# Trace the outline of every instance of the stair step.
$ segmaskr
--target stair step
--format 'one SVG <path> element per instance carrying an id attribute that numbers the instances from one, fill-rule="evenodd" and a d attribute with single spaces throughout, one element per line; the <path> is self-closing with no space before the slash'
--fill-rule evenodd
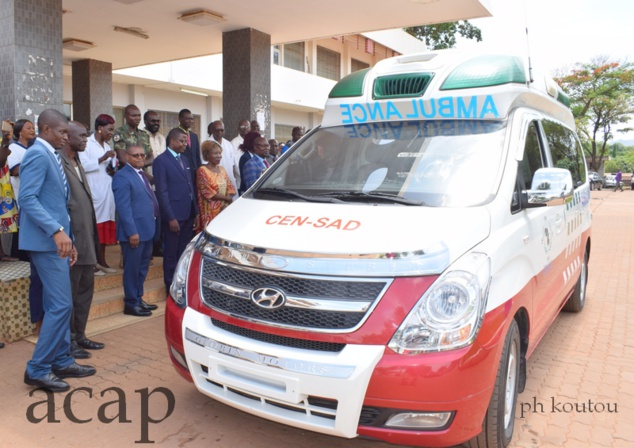
<path id="1" fill-rule="evenodd" d="M 116 273 L 107 274 L 103 276 L 95 276 L 95 281 L 94 290 L 95 292 L 107 290 L 112 288 L 121 287 L 123 284 L 123 269 L 118 268 Z M 146 280 L 151 280 L 159 278 L 163 279 L 162 258 L 157 257 L 153 259 L 153 264 L 149 268 Z"/>
<path id="2" fill-rule="evenodd" d="M 116 286 L 108 289 L 95 292 L 93 296 L 93 300 L 89 316 L 89 321 L 110 315 L 123 312 L 124 306 L 124 293 L 123 286 Z M 146 302 L 151 303 L 161 302 L 165 300 L 166 296 L 166 290 L 162 277 L 148 280 L 144 283 L 144 294 L 143 298 Z"/>
<path id="3" fill-rule="evenodd" d="M 133 324 L 140 322 L 141 319 L 151 319 L 163 316 L 165 313 L 165 301 L 156 303 L 159 309 L 152 311 L 152 316 L 146 317 L 140 317 L 125 315 L 121 312 L 88 321 L 86 331 L 86 336 L 90 339 L 97 335 Z M 23 339 L 34 344 L 37 342 L 37 336 L 31 334 Z M 95 339 L 99 342 L 99 338 Z"/>

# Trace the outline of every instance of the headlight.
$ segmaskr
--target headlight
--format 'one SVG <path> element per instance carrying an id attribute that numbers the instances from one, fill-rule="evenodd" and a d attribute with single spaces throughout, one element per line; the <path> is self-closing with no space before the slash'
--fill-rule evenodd
<path id="1" fill-rule="evenodd" d="M 490 259 L 483 253 L 471 253 L 462 258 L 440 277 L 425 293 L 405 319 L 389 343 L 390 348 L 399 354 L 417 354 L 455 349 L 468 345 L 474 340 L 483 318 L 490 279 Z"/>
<path id="2" fill-rule="evenodd" d="M 176 266 L 170 290 L 170 295 L 175 302 L 180 308 L 184 308 L 186 306 L 187 294 L 187 278 L 189 267 L 195 248 L 196 243 L 200 236 L 198 235 L 192 239 L 183 252 Z"/>

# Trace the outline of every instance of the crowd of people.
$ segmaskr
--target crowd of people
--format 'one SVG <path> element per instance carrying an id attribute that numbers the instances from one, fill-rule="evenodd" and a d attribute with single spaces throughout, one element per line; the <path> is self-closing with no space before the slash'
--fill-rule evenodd
<path id="1" fill-rule="evenodd" d="M 153 256 L 163 255 L 163 274 L 165 286 L 169 290 L 178 259 L 191 239 L 251 186 L 272 163 L 304 134 L 301 127 L 293 128 L 292 139 L 283 145 L 262 135 L 258 121 L 240 120 L 237 137 L 226 141 L 224 124 L 220 119 L 208 124 L 208 137 L 202 143 L 192 128 L 195 119 L 189 109 L 179 111 L 179 126 L 169 131 L 166 137 L 160 132 L 160 114 L 151 110 L 142 115 L 138 107 L 132 104 L 124 109 L 125 123 L 117 127 L 113 117 L 104 113 L 98 116 L 91 131 L 83 124 L 69 120 L 57 110 L 49 109 L 38 116 L 37 125 L 26 119 L 3 122 L 0 155 L 1 209 L 0 234 L 12 235 L 9 254 L 0 247 L 0 261 L 29 261 L 31 265 L 30 312 L 39 338 L 24 375 L 24 383 L 54 392 L 68 390 L 70 386 L 64 379 L 90 376 L 97 372 L 93 366 L 77 364 L 76 360 L 92 357 L 91 351 L 103 349 L 105 345 L 87 338 L 85 332 L 94 290 L 94 277 L 117 272 L 105 259 L 106 247 L 118 243 L 122 249 L 119 268 L 123 270 L 124 314 L 141 317 L 150 316 L 157 306 L 143 301 L 143 286 Z"/>

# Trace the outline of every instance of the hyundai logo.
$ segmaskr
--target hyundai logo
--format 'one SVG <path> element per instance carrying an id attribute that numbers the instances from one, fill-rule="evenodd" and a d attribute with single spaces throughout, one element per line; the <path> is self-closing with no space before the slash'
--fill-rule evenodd
<path id="1" fill-rule="evenodd" d="M 251 292 L 250 298 L 253 303 L 258 306 L 265 309 L 272 310 L 277 309 L 285 305 L 286 301 L 286 295 L 281 291 L 277 289 L 268 287 L 265 287 L 256 289 Z"/>

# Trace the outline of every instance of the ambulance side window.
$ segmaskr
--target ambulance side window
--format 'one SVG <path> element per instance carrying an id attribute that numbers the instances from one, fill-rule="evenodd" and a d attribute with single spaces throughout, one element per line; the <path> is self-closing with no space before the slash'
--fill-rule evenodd
<path id="1" fill-rule="evenodd" d="M 518 165 L 518 169 L 516 186 L 512 201 L 511 208 L 513 214 L 521 209 L 519 198 L 522 190 L 529 190 L 531 187 L 532 179 L 536 171 L 544 166 L 540 141 L 536 122 L 532 122 L 528 128 L 525 140 L 524 156 Z"/>
<path id="2" fill-rule="evenodd" d="M 542 123 L 551 155 L 554 167 L 567 169 L 571 172 L 575 188 L 585 183 L 586 179 L 586 170 L 583 156 L 583 152 L 577 139 L 574 134 L 574 132 L 555 122 L 544 120 Z"/>

